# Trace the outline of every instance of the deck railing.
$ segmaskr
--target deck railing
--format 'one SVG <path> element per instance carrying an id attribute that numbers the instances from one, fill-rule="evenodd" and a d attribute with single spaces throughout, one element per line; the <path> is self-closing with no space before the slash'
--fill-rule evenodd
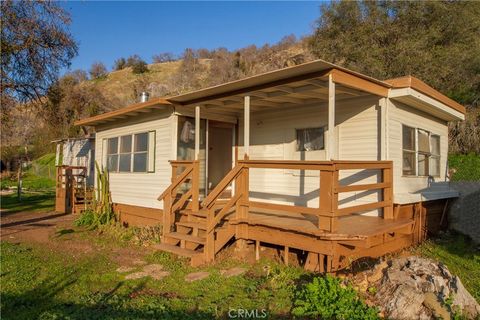
<path id="1" fill-rule="evenodd" d="M 174 220 L 173 213 L 185 206 L 188 200 L 193 199 L 188 204 L 194 212 L 202 209 L 207 211 L 207 245 L 211 244 L 210 248 L 206 246 L 206 252 L 212 254 L 213 250 L 213 241 L 208 241 L 209 237 L 213 239 L 215 229 L 234 207 L 236 221 L 248 220 L 251 208 L 276 210 L 289 213 L 312 215 L 317 217 L 319 231 L 337 232 L 339 218 L 343 216 L 382 208 L 384 219 L 393 219 L 393 170 L 391 161 L 320 161 L 260 160 L 239 160 L 236 165 L 207 196 L 199 206 L 199 161 L 171 161 L 172 169 L 172 183 L 158 199 L 164 201 L 164 232 L 169 233 Z M 319 171 L 319 204 L 317 208 L 297 205 L 278 204 L 250 199 L 250 169 L 271 169 L 313 171 Z M 342 170 L 379 170 L 381 179 L 378 183 L 356 184 L 342 184 L 339 177 Z M 339 207 L 339 194 L 348 192 L 365 191 L 371 192 L 377 190 L 381 195 L 379 201 L 345 207 Z M 235 190 L 231 198 L 226 201 L 218 199 L 229 186 L 234 184 Z M 192 186 L 178 200 L 176 194 L 180 185 L 190 181 Z M 185 168 L 179 173 L 180 168 Z"/>
<path id="2" fill-rule="evenodd" d="M 236 206 L 236 220 L 247 220 L 250 208 L 267 209 L 318 216 L 318 229 L 334 233 L 338 228 L 338 218 L 349 214 L 378 209 L 383 209 L 383 218 L 388 219 L 393 219 L 392 161 L 301 161 L 245 160 L 239 162 L 224 178 L 202 203 L 202 207 L 209 209 L 209 219 L 207 231 L 212 231 L 230 209 Z M 283 169 L 309 171 L 319 171 L 319 204 L 318 208 L 296 205 L 276 204 L 269 202 L 256 201 L 250 200 L 250 192 L 249 173 L 250 169 Z M 381 170 L 381 181 L 377 183 L 346 185 L 340 184 L 339 173 L 343 170 Z M 372 191 L 381 190 L 381 201 L 339 208 L 339 194 L 347 192 L 362 191 Z M 231 199 L 219 210 L 215 205 L 217 199 L 232 182 L 235 181 L 235 192 Z"/>

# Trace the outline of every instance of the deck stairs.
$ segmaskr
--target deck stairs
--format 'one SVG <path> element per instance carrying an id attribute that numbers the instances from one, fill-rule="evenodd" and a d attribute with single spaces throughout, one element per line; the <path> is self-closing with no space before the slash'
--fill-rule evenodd
<path id="1" fill-rule="evenodd" d="M 154 246 L 155 249 L 167 252 L 190 259 L 191 266 L 197 266 L 209 261 L 206 253 L 207 239 L 207 218 L 208 210 L 200 208 L 197 212 L 187 208 L 179 210 L 176 214 L 176 218 L 170 232 L 163 235 L 163 242 Z M 230 225 L 226 219 L 221 226 L 217 227 L 213 230 L 213 246 L 214 254 L 217 254 L 233 237 L 235 233 L 235 227 Z"/>

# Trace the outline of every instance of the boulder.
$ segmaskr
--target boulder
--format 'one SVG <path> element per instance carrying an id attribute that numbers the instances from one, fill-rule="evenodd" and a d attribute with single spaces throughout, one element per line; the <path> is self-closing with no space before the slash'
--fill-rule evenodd
<path id="1" fill-rule="evenodd" d="M 436 318 L 451 319 L 454 311 L 459 311 L 468 318 L 480 317 L 480 306 L 465 288 L 458 277 L 452 275 L 446 266 L 433 260 L 415 256 L 393 259 L 379 264 L 371 271 L 367 272 L 367 278 L 370 286 L 375 286 L 378 290 L 373 298 L 384 317 L 395 319 L 432 319 Z"/>

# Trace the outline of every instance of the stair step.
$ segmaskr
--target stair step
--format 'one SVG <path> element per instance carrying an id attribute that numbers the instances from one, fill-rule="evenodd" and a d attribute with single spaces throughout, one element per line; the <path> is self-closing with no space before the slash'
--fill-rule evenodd
<path id="1" fill-rule="evenodd" d="M 179 226 L 191 228 L 197 228 L 201 230 L 206 230 L 206 225 L 204 223 L 186 222 L 176 222 L 176 225 Z"/>
<path id="2" fill-rule="evenodd" d="M 165 236 L 170 237 L 179 240 L 183 240 L 200 244 L 205 244 L 206 241 L 205 238 L 201 238 L 201 237 L 184 234 L 176 232 L 172 232 L 168 234 Z"/>
<path id="3" fill-rule="evenodd" d="M 198 217 L 206 218 L 207 217 L 207 213 L 206 210 L 194 211 L 193 211 L 189 209 L 185 209 L 185 210 L 180 211 L 181 214 L 190 215 Z"/>
<path id="4" fill-rule="evenodd" d="M 202 254 L 203 253 L 192 250 L 179 247 L 174 245 L 163 243 L 159 244 L 153 245 L 153 248 L 159 250 L 172 253 L 180 256 L 187 257 L 191 258 L 191 257 Z"/>

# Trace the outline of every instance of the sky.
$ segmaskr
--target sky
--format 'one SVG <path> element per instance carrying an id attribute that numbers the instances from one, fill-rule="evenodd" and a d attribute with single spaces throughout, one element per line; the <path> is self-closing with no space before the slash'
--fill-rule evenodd
<path id="1" fill-rule="evenodd" d="M 185 48 L 201 48 L 214 49 L 220 47 L 225 47 L 230 50 L 241 48 L 253 44 L 260 46 L 266 43 L 275 44 L 284 36 L 293 34 L 299 37 L 312 33 L 315 21 L 319 16 L 320 1 L 291 2 L 287 1 L 276 2 L 272 1 L 259 2 L 253 1 L 219 1 L 209 2 L 197 1 L 189 2 L 185 1 L 169 2 L 151 1 L 147 2 L 133 1 L 69 1 L 61 4 L 71 15 L 72 21 L 70 31 L 79 44 L 79 54 L 72 62 L 70 70 L 81 69 L 88 70 L 93 62 L 101 61 L 110 69 L 117 58 L 138 54 L 150 64 L 153 55 L 163 52 L 171 52 L 177 55 L 181 54 Z"/>

